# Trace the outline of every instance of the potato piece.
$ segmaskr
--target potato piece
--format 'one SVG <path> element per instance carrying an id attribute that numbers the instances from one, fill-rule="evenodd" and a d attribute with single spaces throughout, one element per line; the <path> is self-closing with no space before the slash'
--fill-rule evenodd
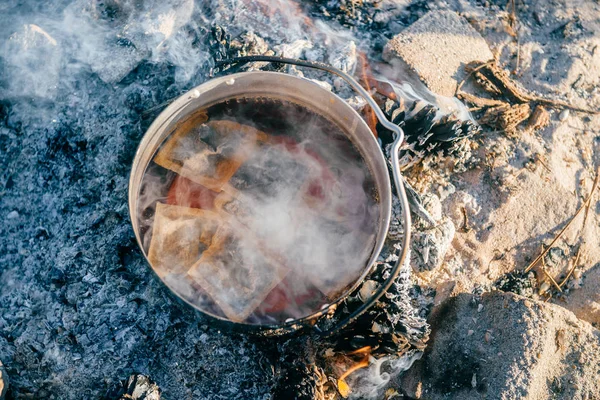
<path id="1" fill-rule="evenodd" d="M 235 322 L 243 322 L 262 302 L 273 288 L 280 283 L 288 272 L 286 268 L 274 259 L 261 252 L 258 244 L 251 238 L 251 234 L 241 226 L 225 224 L 219 228 L 210 248 L 205 251 L 199 261 L 188 271 L 188 275 L 206 291 L 229 319 Z"/>
<path id="2" fill-rule="evenodd" d="M 221 217 L 214 212 L 186 207 L 157 203 L 152 232 L 152 237 L 148 254 L 148 259 L 156 272 L 162 278 L 171 273 L 178 274 L 185 273 L 193 264 L 199 260 L 203 251 L 211 245 L 213 238 L 221 222 Z"/>
<path id="3" fill-rule="evenodd" d="M 159 165 L 206 187 L 214 191 L 220 191 L 254 150 L 258 142 L 267 140 L 267 135 L 253 127 L 226 120 L 215 120 L 187 129 L 179 129 L 174 132 L 157 154 L 154 161 Z"/>

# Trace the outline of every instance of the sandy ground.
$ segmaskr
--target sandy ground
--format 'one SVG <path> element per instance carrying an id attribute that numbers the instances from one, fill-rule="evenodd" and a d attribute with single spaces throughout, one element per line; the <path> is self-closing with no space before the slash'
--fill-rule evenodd
<path id="1" fill-rule="evenodd" d="M 431 342 L 425 354 L 402 379 L 403 386 L 409 395 L 424 399 L 480 399 L 484 398 L 503 399 L 542 399 L 557 398 L 595 399 L 600 389 L 597 368 L 600 361 L 598 331 L 589 324 L 578 319 L 570 312 L 558 306 L 533 302 L 510 293 L 490 292 L 478 298 L 462 293 L 436 310 Z"/>
<path id="2" fill-rule="evenodd" d="M 461 174 L 453 174 L 446 183 L 423 186 L 422 190 L 440 193 L 445 213 L 452 219 L 457 229 L 455 236 L 442 268 L 419 275 L 420 281 L 428 285 L 448 287 L 455 284 L 454 292 L 470 292 L 476 287 L 490 287 L 506 273 L 525 268 L 564 226 L 589 194 L 597 167 L 600 163 L 600 116 L 574 112 L 553 111 L 550 125 L 534 134 L 524 133 L 515 138 L 508 138 L 502 133 L 486 127 L 478 141 L 477 156 L 482 160 L 477 168 Z M 600 21 L 600 6 L 597 2 L 545 1 L 531 1 L 524 4 L 518 1 L 519 69 L 512 77 L 530 91 L 552 98 L 565 100 L 575 105 L 600 109 Z M 600 321 L 600 198 L 596 193 L 585 228 L 582 232 L 583 212 L 573 223 L 547 259 L 547 269 L 559 282 L 571 266 L 579 245 L 582 253 L 573 278 L 567 285 L 566 293 L 553 295 L 551 301 L 574 312 L 578 317 L 599 326 Z M 457 7 L 486 40 L 502 66 L 510 70 L 516 67 L 518 43 L 506 31 L 507 13 L 497 6 L 484 9 L 463 2 Z M 548 280 L 540 269 L 536 268 L 539 285 Z M 463 209 L 467 212 L 468 230 L 464 228 L 465 220 Z"/>

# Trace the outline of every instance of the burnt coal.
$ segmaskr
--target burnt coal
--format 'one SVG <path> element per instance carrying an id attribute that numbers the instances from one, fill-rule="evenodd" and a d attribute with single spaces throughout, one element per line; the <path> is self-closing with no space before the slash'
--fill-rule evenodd
<path id="1" fill-rule="evenodd" d="M 499 291 L 514 293 L 529 298 L 533 298 L 537 290 L 537 282 L 535 274 L 533 271 L 528 272 L 516 271 L 507 274 L 499 278 L 494 285 Z"/>
<path id="2" fill-rule="evenodd" d="M 285 400 L 289 399 L 306 400 L 319 400 L 324 399 L 323 395 L 327 381 L 325 373 L 316 363 L 314 346 L 310 341 L 306 339 L 293 339 L 281 344 L 279 350 L 281 355 L 275 364 L 277 369 L 276 373 L 278 379 L 273 389 L 271 400 Z"/>
<path id="3" fill-rule="evenodd" d="M 374 356 L 405 356 L 409 351 L 423 349 L 428 339 L 429 327 L 423 318 L 419 315 L 419 311 L 412 303 L 412 283 L 410 277 L 410 267 L 407 265 L 402 267 L 401 273 L 387 293 L 370 309 L 358 318 L 354 323 L 333 336 L 331 342 L 334 349 L 341 352 L 350 352 L 369 345 Z M 385 282 L 391 268 L 390 264 L 380 263 L 356 292 L 345 300 L 344 311 L 349 312 L 361 305 L 370 294 L 372 290 Z"/>

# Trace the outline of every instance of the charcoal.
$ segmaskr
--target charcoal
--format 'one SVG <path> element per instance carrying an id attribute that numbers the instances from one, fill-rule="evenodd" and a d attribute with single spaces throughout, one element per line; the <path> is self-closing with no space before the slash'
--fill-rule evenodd
<path id="1" fill-rule="evenodd" d="M 376 0 L 367 0 L 358 2 L 350 0 L 317 0 L 312 2 L 307 2 L 311 16 L 335 21 L 344 27 L 361 34 L 378 35 L 387 34 L 392 23 L 398 31 L 402 26 L 413 22 L 417 11 L 427 9 L 427 1 L 417 1 L 410 5 L 406 5 L 399 2 L 383 2 Z"/>
<path id="2" fill-rule="evenodd" d="M 332 347 L 339 352 L 350 352 L 365 346 L 370 346 L 373 350 L 372 354 L 377 357 L 388 356 L 402 356 L 407 354 L 412 350 L 424 348 L 428 339 L 429 331 L 428 325 L 411 303 L 411 291 L 410 266 L 406 263 L 402 267 L 400 274 L 386 294 L 371 308 L 358 318 L 355 322 L 338 332 L 328 339 Z M 379 263 L 366 281 L 375 281 L 380 285 L 384 283 L 389 275 L 391 265 L 387 263 Z M 363 302 L 359 297 L 360 288 L 344 301 L 341 314 L 345 314 L 360 306 Z"/>
<path id="3" fill-rule="evenodd" d="M 225 27 L 215 24 L 211 28 L 207 41 L 212 53 L 213 60 L 217 62 L 245 56 L 258 55 L 274 55 L 277 48 L 282 49 L 291 47 L 282 45 L 271 48 L 265 40 L 254 32 L 244 32 L 234 38 Z M 211 71 L 212 76 L 225 72 L 229 74 L 233 73 L 259 69 L 269 71 L 283 71 L 285 67 L 283 64 L 257 62 L 237 65 L 223 65 Z M 297 43 L 301 48 L 303 44 L 307 47 L 312 46 L 309 42 L 303 43 Z"/>
<path id="4" fill-rule="evenodd" d="M 494 287 L 501 291 L 514 293 L 529 298 L 533 298 L 537 289 L 537 283 L 535 273 L 531 271 L 527 273 L 522 271 L 515 271 L 507 274 L 501 277 L 495 282 Z"/>
<path id="5" fill-rule="evenodd" d="M 285 400 L 289 399 L 306 400 L 322 400 L 323 387 L 326 380 L 325 375 L 322 369 L 316 365 L 315 353 L 312 343 L 304 339 L 292 339 L 280 344 L 281 358 L 276 362 L 278 379 L 272 391 L 272 395 L 271 400 Z"/>

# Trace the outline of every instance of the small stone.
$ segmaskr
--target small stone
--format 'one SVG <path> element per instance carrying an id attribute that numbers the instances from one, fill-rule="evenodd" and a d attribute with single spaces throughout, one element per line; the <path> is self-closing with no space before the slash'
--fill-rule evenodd
<path id="1" fill-rule="evenodd" d="M 125 394 L 118 400 L 124 400 L 128 399 L 135 400 L 160 400 L 161 396 L 159 387 L 146 376 L 140 374 L 136 375 L 132 375 L 128 380 Z"/>
<path id="2" fill-rule="evenodd" d="M 9 220 L 15 219 L 19 217 L 19 213 L 15 210 L 14 210 L 7 214 L 6 218 Z"/>
<path id="3" fill-rule="evenodd" d="M 472 336 L 474 332 L 474 330 L 468 330 L 467 335 L 468 336 Z"/>
<path id="4" fill-rule="evenodd" d="M 545 282 L 542 283 L 538 292 L 539 295 L 542 295 L 548 292 L 550 288 L 551 287 L 549 283 L 545 281 Z"/>
<path id="5" fill-rule="evenodd" d="M 566 121 L 568 118 L 570 113 L 568 109 L 564 109 L 559 115 L 559 120 L 562 122 Z"/>
<path id="6" fill-rule="evenodd" d="M 484 336 L 485 341 L 486 343 L 490 343 L 492 340 L 492 336 L 490 331 L 486 331 L 485 335 Z"/>
<path id="7" fill-rule="evenodd" d="M 483 311 L 483 304 L 479 304 L 478 306 L 478 310 L 476 311 L 480 312 Z"/>
<path id="8" fill-rule="evenodd" d="M 399 69 L 408 69 L 416 72 L 421 80 L 435 93 L 445 96 L 454 96 L 458 83 L 465 75 L 464 66 L 473 61 L 487 61 L 494 58 L 485 40 L 466 20 L 453 11 L 431 11 L 389 41 L 384 50 L 384 58 L 393 64 L 398 63 Z"/>
<path id="9" fill-rule="evenodd" d="M 476 374 L 473 374 L 472 378 L 471 383 L 472 388 L 476 388 L 477 386 L 477 378 Z"/>

